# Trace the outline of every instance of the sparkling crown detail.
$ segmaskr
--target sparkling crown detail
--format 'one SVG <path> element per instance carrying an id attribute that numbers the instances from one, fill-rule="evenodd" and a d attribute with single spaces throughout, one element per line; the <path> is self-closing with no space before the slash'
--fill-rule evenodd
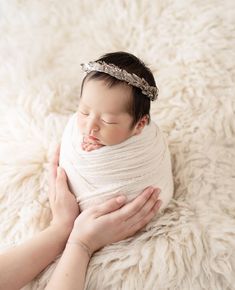
<path id="1" fill-rule="evenodd" d="M 150 86 L 147 81 L 143 78 L 138 77 L 137 75 L 133 73 L 129 73 L 125 70 L 120 68 L 117 66 L 113 64 L 107 64 L 106 62 L 102 61 L 99 61 L 95 62 L 90 62 L 81 64 L 82 70 L 87 74 L 92 71 L 97 71 L 105 73 L 110 75 L 116 78 L 117 79 L 124 81 L 133 86 L 140 88 L 143 94 L 150 98 L 151 102 L 157 99 L 158 93 L 158 88 L 155 86 Z"/>

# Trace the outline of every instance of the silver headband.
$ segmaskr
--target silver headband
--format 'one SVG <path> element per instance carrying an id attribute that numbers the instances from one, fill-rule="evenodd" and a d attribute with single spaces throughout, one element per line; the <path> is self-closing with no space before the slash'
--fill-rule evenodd
<path id="1" fill-rule="evenodd" d="M 98 61 L 96 62 L 89 62 L 81 65 L 83 71 L 88 74 L 89 72 L 93 71 L 97 71 L 105 73 L 110 75 L 116 78 L 117 79 L 124 81 L 133 86 L 140 88 L 143 94 L 150 98 L 151 102 L 157 99 L 158 93 L 158 88 L 154 86 L 150 86 L 147 81 L 143 78 L 138 77 L 137 75 L 133 73 L 129 73 L 125 70 L 118 67 L 113 64 L 108 64 L 103 61 Z"/>

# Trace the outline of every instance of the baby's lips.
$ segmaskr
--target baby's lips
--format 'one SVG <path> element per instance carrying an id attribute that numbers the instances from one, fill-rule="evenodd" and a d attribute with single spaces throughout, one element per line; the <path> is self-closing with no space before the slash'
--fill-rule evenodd
<path id="1" fill-rule="evenodd" d="M 88 136 L 89 139 L 95 141 L 99 141 L 99 139 L 93 136 Z"/>

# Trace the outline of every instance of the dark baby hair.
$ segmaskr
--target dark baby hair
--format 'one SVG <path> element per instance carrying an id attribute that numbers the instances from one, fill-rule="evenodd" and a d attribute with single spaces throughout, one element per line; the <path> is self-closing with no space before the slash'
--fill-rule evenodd
<path id="1" fill-rule="evenodd" d="M 108 53 L 104 55 L 95 61 L 103 61 L 109 64 L 114 64 L 120 68 L 125 70 L 129 73 L 133 73 L 140 77 L 146 80 L 150 86 L 156 86 L 155 80 L 153 75 L 150 69 L 138 58 L 132 54 L 126 52 L 118 51 L 120 52 Z M 131 125 L 133 128 L 141 118 L 147 115 L 150 121 L 150 100 L 147 96 L 142 93 L 140 88 L 132 86 L 132 92 L 133 98 L 127 108 L 127 112 L 133 117 L 133 121 Z M 81 96 L 85 80 L 89 80 L 93 79 L 100 80 L 104 80 L 110 88 L 124 82 L 117 79 L 105 73 L 96 71 L 92 71 L 86 75 L 82 82 L 81 87 Z"/>

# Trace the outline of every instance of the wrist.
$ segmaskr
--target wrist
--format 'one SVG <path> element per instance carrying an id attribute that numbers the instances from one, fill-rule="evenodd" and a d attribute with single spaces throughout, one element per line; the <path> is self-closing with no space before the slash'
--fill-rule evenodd
<path id="1" fill-rule="evenodd" d="M 73 225 L 67 224 L 62 224 L 54 223 L 52 222 L 49 227 L 57 237 L 58 240 L 62 242 L 66 243 L 71 232 L 73 227 Z"/>
<path id="2" fill-rule="evenodd" d="M 77 230 L 72 230 L 69 236 L 67 243 L 70 244 L 82 243 L 84 245 L 89 249 L 89 252 L 92 256 L 93 254 L 97 249 L 93 247 L 92 243 L 91 243 L 89 238 L 82 236 L 84 235 L 79 234 Z"/>
<path id="3" fill-rule="evenodd" d="M 89 259 L 90 259 L 93 254 L 92 250 L 84 243 L 81 241 L 77 239 L 76 241 L 75 241 L 68 239 L 66 246 L 74 246 L 78 247 L 84 252 L 85 252 Z"/>

